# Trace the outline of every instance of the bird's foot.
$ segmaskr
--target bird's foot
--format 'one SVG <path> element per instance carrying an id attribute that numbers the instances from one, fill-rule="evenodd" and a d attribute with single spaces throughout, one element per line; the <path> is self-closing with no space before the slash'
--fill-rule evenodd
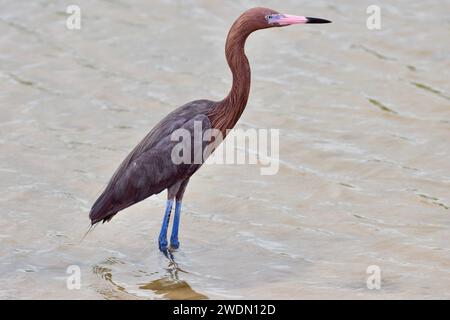
<path id="1" fill-rule="evenodd" d="M 168 247 L 168 243 L 166 239 L 163 238 L 159 238 L 159 243 L 158 241 L 159 246 L 159 250 L 162 252 L 167 252 Z"/>
<path id="2" fill-rule="evenodd" d="M 177 240 L 179 239 L 171 239 L 170 244 L 171 249 L 178 249 L 180 245 L 179 241 Z"/>

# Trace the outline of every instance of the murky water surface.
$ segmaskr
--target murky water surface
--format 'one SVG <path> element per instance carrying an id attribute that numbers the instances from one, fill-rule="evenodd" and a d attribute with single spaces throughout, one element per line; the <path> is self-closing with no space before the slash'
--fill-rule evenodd
<path id="1" fill-rule="evenodd" d="M 114 299 L 321 298 L 450 298 L 450 68 L 449 53 L 450 1 L 377 1 L 382 10 L 382 30 L 369 32 L 366 27 L 366 8 L 373 1 L 303 1 L 301 7 L 297 1 L 159 1 L 75 1 L 82 8 L 82 30 L 66 30 L 66 1 L 2 1 L 0 15 L 0 298 Z M 179 105 L 198 98 L 221 99 L 229 90 L 230 74 L 223 55 L 225 36 L 232 21 L 246 8 L 260 4 L 288 13 L 322 17 L 335 21 L 332 25 L 307 25 L 256 32 L 248 41 L 247 52 L 253 69 L 251 98 L 239 125 L 244 128 L 280 128 L 280 170 L 275 176 L 261 176 L 258 165 L 205 166 L 190 180 L 181 223 L 181 249 L 174 254 L 178 269 L 157 251 L 156 240 L 164 210 L 165 194 L 160 194 L 130 208 L 80 241 L 88 226 L 88 210 L 122 159 L 159 119 Z M 81 290 L 66 289 L 66 267 L 77 264 L 81 269 Z M 381 290 L 366 289 L 366 268 L 371 265 L 381 267 Z"/>

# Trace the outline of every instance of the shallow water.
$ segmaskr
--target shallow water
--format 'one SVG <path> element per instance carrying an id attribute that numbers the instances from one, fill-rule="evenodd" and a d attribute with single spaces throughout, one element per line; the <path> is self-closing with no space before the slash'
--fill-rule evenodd
<path id="1" fill-rule="evenodd" d="M 382 10 L 382 30 L 370 31 L 366 27 L 368 1 L 311 1 L 299 7 L 296 1 L 235 1 L 228 3 L 209 1 L 77 1 L 82 11 L 82 29 L 76 32 L 65 29 L 66 1 L 36 1 L 3 1 L 0 13 L 0 210 L 0 298 L 114 299 L 317 298 L 450 298 L 450 172 L 449 1 L 377 1 Z M 98 227 L 81 242 L 89 223 L 88 210 L 122 159 L 158 120 L 175 107 L 198 98 L 221 99 L 230 88 L 230 75 L 222 52 L 229 25 L 244 9 L 259 4 L 285 12 L 333 19 L 333 25 L 298 26 L 257 32 L 248 40 L 247 51 L 253 70 L 250 102 L 239 123 L 242 128 L 280 128 L 280 169 L 277 175 L 261 177 L 258 165 L 205 166 L 192 178 L 185 197 L 180 233 L 181 249 L 173 254 L 177 267 L 158 251 L 156 241 L 163 213 L 166 194 L 155 196 L 118 214 L 110 223 Z M 81 269 L 81 290 L 66 289 L 66 267 L 77 264 Z M 381 290 L 368 290 L 366 268 L 372 264 L 381 267 Z"/>

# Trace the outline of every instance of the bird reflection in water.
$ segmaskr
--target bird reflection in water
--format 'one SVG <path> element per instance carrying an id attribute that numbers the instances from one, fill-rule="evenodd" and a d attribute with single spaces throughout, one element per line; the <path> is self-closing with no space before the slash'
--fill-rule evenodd
<path id="1" fill-rule="evenodd" d="M 160 278 L 146 282 L 137 284 L 139 290 L 150 290 L 159 298 L 164 299 L 185 300 L 198 300 L 209 299 L 206 295 L 197 292 L 189 285 L 187 281 L 179 279 L 179 273 L 188 273 L 180 268 L 174 259 L 172 252 L 168 251 L 165 256 L 169 259 L 169 264 L 165 269 L 166 273 Z M 113 278 L 113 270 L 112 265 L 117 264 L 126 264 L 116 258 L 107 258 L 103 265 L 96 265 L 93 269 L 93 273 L 99 276 L 103 279 L 107 281 L 112 288 L 114 292 L 102 290 L 100 292 L 106 299 L 129 298 L 133 299 L 148 295 L 141 295 L 128 292 L 126 287 L 117 283 Z M 139 273 L 153 276 L 159 272 L 148 273 L 144 271 L 139 270 Z"/>
<path id="2" fill-rule="evenodd" d="M 169 275 L 164 277 L 150 282 L 142 285 L 138 288 L 145 290 L 151 290 L 165 299 L 184 300 L 199 300 L 208 299 L 208 297 L 204 295 L 193 290 L 187 282 L 183 280 L 175 280 L 172 273 Z M 175 269 L 175 275 L 177 272 Z"/>

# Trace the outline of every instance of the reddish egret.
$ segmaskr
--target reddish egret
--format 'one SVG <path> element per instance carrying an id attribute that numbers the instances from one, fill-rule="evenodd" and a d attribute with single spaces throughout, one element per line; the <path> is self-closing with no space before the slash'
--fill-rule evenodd
<path id="1" fill-rule="evenodd" d="M 159 249 L 164 252 L 168 250 L 167 232 L 172 208 L 175 201 L 175 211 L 170 243 L 170 247 L 176 250 L 179 246 L 178 232 L 183 195 L 190 178 L 200 167 L 203 163 L 187 163 L 175 164 L 171 157 L 173 148 L 179 142 L 171 140 L 171 134 L 178 129 L 186 129 L 194 137 L 194 123 L 200 123 L 203 132 L 208 129 L 217 129 L 225 135 L 227 129 L 232 129 L 240 117 L 247 103 L 250 87 L 250 66 L 244 51 L 246 39 L 254 31 L 267 28 L 309 23 L 330 23 L 323 19 L 282 14 L 268 8 L 253 8 L 246 11 L 234 22 L 228 34 L 225 50 L 226 58 L 232 73 L 233 81 L 231 91 L 222 101 L 197 100 L 186 104 L 173 111 L 159 122 L 135 148 L 126 158 L 115 172 L 104 191 L 94 204 L 90 212 L 92 226 L 100 221 L 107 222 L 120 211 L 151 196 L 167 189 L 168 194 L 165 212 L 159 238 Z M 205 149 L 205 142 L 200 141 L 200 145 Z"/>

